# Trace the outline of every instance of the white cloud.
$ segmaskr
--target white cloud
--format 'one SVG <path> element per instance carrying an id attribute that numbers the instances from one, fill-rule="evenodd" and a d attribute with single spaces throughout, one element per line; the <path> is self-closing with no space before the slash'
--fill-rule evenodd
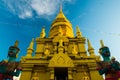
<path id="1" fill-rule="evenodd" d="M 24 10 L 26 11 L 18 15 L 20 19 L 21 18 L 23 19 L 27 18 L 31 18 L 33 15 L 31 11 Z"/>
<path id="2" fill-rule="evenodd" d="M 27 18 L 31 18 L 36 16 L 37 17 L 43 17 L 48 18 L 48 16 L 51 16 L 55 14 L 59 7 L 60 3 L 68 2 L 69 3 L 73 3 L 71 2 L 75 0 L 3 0 L 3 1 L 7 6 L 9 10 L 10 11 L 14 14 L 18 16 L 18 17 L 23 19 Z"/>
<path id="3" fill-rule="evenodd" d="M 55 13 L 58 6 L 56 5 L 59 5 L 60 1 L 56 0 L 32 0 L 31 7 L 35 10 L 38 15 L 53 15 Z"/>

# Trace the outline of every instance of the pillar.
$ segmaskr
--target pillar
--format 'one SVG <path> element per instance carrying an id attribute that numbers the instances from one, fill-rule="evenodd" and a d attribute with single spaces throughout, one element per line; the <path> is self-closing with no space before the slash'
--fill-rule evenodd
<path id="1" fill-rule="evenodd" d="M 54 80 L 54 76 L 55 78 L 54 73 L 54 68 L 50 68 L 50 80 Z"/>
<path id="2" fill-rule="evenodd" d="M 68 80 L 73 80 L 73 74 L 72 76 L 73 72 L 72 74 L 72 68 L 68 68 Z"/>

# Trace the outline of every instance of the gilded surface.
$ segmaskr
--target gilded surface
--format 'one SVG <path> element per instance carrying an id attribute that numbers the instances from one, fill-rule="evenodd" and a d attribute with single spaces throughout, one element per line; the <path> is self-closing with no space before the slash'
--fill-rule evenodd
<path id="1" fill-rule="evenodd" d="M 87 43 L 88 43 L 88 52 L 85 47 L 86 39 L 85 37 L 82 37 L 82 33 L 77 25 L 76 32 L 76 37 L 74 37 L 72 26 L 70 22 L 64 15 L 62 11 L 62 9 L 60 9 L 60 11 L 57 16 L 55 20 L 54 19 L 51 25 L 49 36 L 48 38 L 45 37 L 45 30 L 42 30 L 41 34 L 42 33 L 44 33 L 44 35 L 42 34 L 39 36 L 41 37 L 36 38 L 36 47 L 35 54 L 36 55 L 32 56 L 33 52 L 33 49 L 28 49 L 26 55 L 31 55 L 29 56 L 24 56 L 21 58 L 22 66 L 23 69 L 22 74 L 20 80 L 24 80 L 26 78 L 29 80 L 38 78 L 38 80 L 61 80 L 59 79 L 66 80 L 64 79 L 71 80 L 103 80 L 102 75 L 101 77 L 96 69 L 96 60 L 99 61 L 99 56 L 95 55 L 94 50 L 89 40 Z M 36 74 L 38 76 L 33 76 Z M 60 77 L 58 76 L 63 75 Z M 35 73 L 36 71 L 37 73 L 37 74 Z"/>

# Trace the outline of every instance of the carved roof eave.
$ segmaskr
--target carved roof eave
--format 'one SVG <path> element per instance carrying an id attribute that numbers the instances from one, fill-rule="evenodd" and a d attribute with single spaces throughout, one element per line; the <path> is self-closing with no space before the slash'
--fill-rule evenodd
<path id="1" fill-rule="evenodd" d="M 74 67 L 73 61 L 71 59 L 67 54 L 61 53 L 57 53 L 59 54 L 55 54 L 51 60 L 50 59 L 48 67 Z"/>

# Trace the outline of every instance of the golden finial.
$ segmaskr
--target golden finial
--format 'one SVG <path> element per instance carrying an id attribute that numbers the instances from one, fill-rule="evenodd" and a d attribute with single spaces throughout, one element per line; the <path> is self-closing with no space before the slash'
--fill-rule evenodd
<path id="1" fill-rule="evenodd" d="M 18 40 L 16 40 L 14 46 L 17 47 L 18 47 L 18 42 L 19 44 Z"/>
<path id="2" fill-rule="evenodd" d="M 76 36 L 79 37 L 77 38 L 82 37 L 82 34 L 78 26 L 76 26 Z"/>
<path id="3" fill-rule="evenodd" d="M 34 50 L 33 48 L 34 44 L 34 39 L 33 37 L 32 41 L 31 41 L 29 46 L 27 50 L 27 55 L 25 56 L 30 57 L 31 57 Z"/>
<path id="4" fill-rule="evenodd" d="M 80 32 L 80 30 L 78 26 L 76 26 L 76 31 L 79 32 Z"/>
<path id="5" fill-rule="evenodd" d="M 88 49 L 88 53 L 89 51 L 90 56 L 94 56 L 95 55 L 94 50 L 94 49 L 91 44 L 89 39 L 87 39 Z"/>
<path id="6" fill-rule="evenodd" d="M 87 39 L 88 46 L 88 50 L 90 49 L 94 49 L 93 48 L 91 44 L 89 39 Z"/>
<path id="7" fill-rule="evenodd" d="M 60 5 L 60 12 L 62 12 L 62 2 Z"/>
<path id="8" fill-rule="evenodd" d="M 33 49 L 34 42 L 34 38 L 32 38 L 32 40 L 29 46 L 29 49 Z"/>
<path id="9" fill-rule="evenodd" d="M 101 47 L 105 47 L 104 46 L 103 40 L 100 40 Z"/>
<path id="10" fill-rule="evenodd" d="M 43 25 L 42 30 L 40 36 L 40 38 L 45 38 L 46 34 L 45 31 L 45 27 Z"/>

